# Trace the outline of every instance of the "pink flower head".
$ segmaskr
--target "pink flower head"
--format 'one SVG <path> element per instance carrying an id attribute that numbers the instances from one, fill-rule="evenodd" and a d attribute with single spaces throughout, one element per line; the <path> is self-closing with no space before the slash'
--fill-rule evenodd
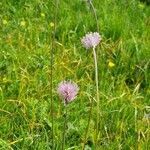
<path id="1" fill-rule="evenodd" d="M 91 32 L 87 34 L 81 39 L 81 41 L 83 45 L 86 49 L 93 48 L 94 48 L 98 45 L 101 40 L 101 35 L 100 37 L 99 33 L 95 32 L 93 33 Z"/>
<path id="2" fill-rule="evenodd" d="M 63 82 L 59 83 L 57 91 L 60 97 L 63 98 L 64 102 L 65 105 L 72 101 L 76 98 L 77 92 L 78 94 L 79 89 L 76 83 L 69 81 L 61 81 Z"/>

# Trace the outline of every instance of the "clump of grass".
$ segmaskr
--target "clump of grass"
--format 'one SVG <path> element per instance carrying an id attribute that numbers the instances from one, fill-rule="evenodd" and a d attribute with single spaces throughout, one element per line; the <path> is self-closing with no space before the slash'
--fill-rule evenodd
<path id="1" fill-rule="evenodd" d="M 91 13 L 84 3 L 78 0 L 69 2 L 64 1 L 60 1 L 57 16 L 57 23 L 55 24 L 53 11 L 56 5 L 51 1 L 16 1 L 4 0 L 0 2 L 1 15 L 0 13 L 0 54 L 0 102 L 0 148 L 5 149 L 61 149 L 62 144 L 58 141 L 62 138 L 62 123 L 61 116 L 62 108 L 54 88 L 57 83 L 64 79 L 73 79 L 80 84 L 80 93 L 77 101 L 69 106 L 69 111 L 73 114 L 68 117 L 69 127 L 66 134 L 67 141 L 65 145 L 66 149 L 81 149 L 82 147 L 89 118 L 90 104 L 89 99 L 94 95 L 95 91 L 94 85 L 95 81 L 95 72 L 92 66 L 93 58 L 88 52 L 82 50 L 79 38 L 85 33 L 96 30 L 96 24 Z M 98 65 L 99 63 L 98 71 L 100 83 L 99 85 L 101 102 L 100 103 L 101 112 L 103 117 L 99 121 L 99 129 L 101 132 L 101 138 L 97 141 L 98 149 L 149 149 L 150 134 L 149 127 L 149 118 L 144 116 L 150 112 L 149 104 L 150 86 L 149 59 L 150 55 L 149 51 L 150 47 L 149 40 L 149 20 L 150 8 L 145 4 L 138 1 L 132 1 L 128 2 L 115 0 L 113 1 L 103 0 L 105 1 L 94 0 L 93 4 L 96 8 L 98 19 L 103 40 L 101 44 L 101 49 L 97 51 Z M 86 136 L 87 140 L 84 147 L 94 149 L 94 123 L 96 119 L 97 107 L 93 104 L 90 122 L 90 127 Z M 53 78 L 51 78 L 50 68 L 51 63 L 53 67 Z M 50 56 L 53 48 L 53 63 L 50 62 Z M 115 67 L 108 67 L 110 61 L 114 63 Z M 51 109 L 50 104 L 53 104 L 53 113 L 51 116 Z M 52 115 L 55 123 L 52 130 Z M 49 94 L 52 88 L 53 95 Z M 52 40 L 55 45 L 52 46 Z M 52 39 L 51 35 L 56 39 Z M 53 83 L 53 88 L 50 87 Z M 42 13 L 46 16 L 41 15 Z"/>

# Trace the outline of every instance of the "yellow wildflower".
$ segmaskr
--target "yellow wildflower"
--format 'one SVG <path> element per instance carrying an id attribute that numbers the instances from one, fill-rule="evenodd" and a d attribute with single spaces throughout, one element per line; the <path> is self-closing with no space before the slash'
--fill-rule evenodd
<path id="1" fill-rule="evenodd" d="M 54 27 L 54 23 L 52 21 L 50 24 L 50 27 Z"/>
<path id="2" fill-rule="evenodd" d="M 4 19 L 2 22 L 5 26 L 8 22 L 7 21 L 7 20 Z"/>
<path id="3" fill-rule="evenodd" d="M 43 13 L 41 13 L 41 17 L 45 17 L 45 14 Z"/>
<path id="4" fill-rule="evenodd" d="M 111 61 L 109 61 L 108 64 L 109 67 L 111 68 L 115 66 L 115 64 Z"/>
<path id="5" fill-rule="evenodd" d="M 25 26 L 26 24 L 26 22 L 25 21 L 21 21 L 20 24 L 21 26 Z"/>

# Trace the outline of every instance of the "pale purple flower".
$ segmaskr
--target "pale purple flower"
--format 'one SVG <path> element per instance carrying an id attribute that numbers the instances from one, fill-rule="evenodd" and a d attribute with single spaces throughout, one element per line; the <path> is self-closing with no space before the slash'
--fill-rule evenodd
<path id="1" fill-rule="evenodd" d="M 94 48 L 99 44 L 101 40 L 101 35 L 100 37 L 99 33 L 95 32 L 93 33 L 91 32 L 87 34 L 81 39 L 81 41 L 83 45 L 86 49 L 93 48 Z"/>
<path id="2" fill-rule="evenodd" d="M 67 104 L 75 99 L 77 94 L 79 90 L 78 85 L 76 83 L 69 81 L 61 81 L 63 82 L 59 83 L 57 91 L 60 97 L 64 100 L 64 104 L 66 105 Z"/>

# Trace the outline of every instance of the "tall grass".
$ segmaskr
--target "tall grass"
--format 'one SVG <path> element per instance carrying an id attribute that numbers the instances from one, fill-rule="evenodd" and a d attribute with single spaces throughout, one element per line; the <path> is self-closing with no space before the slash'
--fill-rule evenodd
<path id="1" fill-rule="evenodd" d="M 65 79 L 73 79 L 80 86 L 80 92 L 76 100 L 69 105 L 68 109 L 65 149 L 81 149 L 85 141 L 85 149 L 95 149 L 94 138 L 95 125 L 97 110 L 95 100 L 92 99 L 95 91 L 94 80 L 93 57 L 91 52 L 85 51 L 80 42 L 80 38 L 86 33 L 90 31 L 95 31 L 96 25 L 95 20 L 86 2 L 78 0 L 70 1 L 65 0 L 59 2 L 59 8 L 57 14 L 57 24 L 54 20 L 55 1 L 41 0 L 20 1 L 8 0 L 2 0 L 0 3 L 0 63 L 0 149 L 40 149 L 61 149 L 62 127 L 63 129 L 63 109 L 56 92 L 57 83 Z M 116 0 L 112 1 L 106 0 L 93 0 L 93 4 L 96 9 L 98 21 L 103 39 L 100 48 L 97 52 L 99 68 L 98 68 L 100 87 L 100 105 L 102 116 L 99 122 L 100 128 L 100 136 L 97 140 L 98 145 L 96 149 L 149 149 L 150 137 L 150 119 L 147 117 L 150 112 L 149 100 L 150 96 L 150 71 L 150 52 L 149 17 L 150 11 L 149 6 L 136 0 L 126 2 L 125 0 L 120 1 Z M 88 132 L 85 139 L 85 132 L 87 128 L 88 118 L 90 111 L 91 113 L 91 119 Z M 109 60 L 116 65 L 111 68 L 108 64 Z M 53 63 L 50 61 L 52 52 L 53 50 Z M 93 100 L 93 106 L 91 111 L 91 102 Z M 51 109 L 51 104 L 53 104 L 53 112 Z M 51 75 L 51 66 L 53 71 Z"/>

